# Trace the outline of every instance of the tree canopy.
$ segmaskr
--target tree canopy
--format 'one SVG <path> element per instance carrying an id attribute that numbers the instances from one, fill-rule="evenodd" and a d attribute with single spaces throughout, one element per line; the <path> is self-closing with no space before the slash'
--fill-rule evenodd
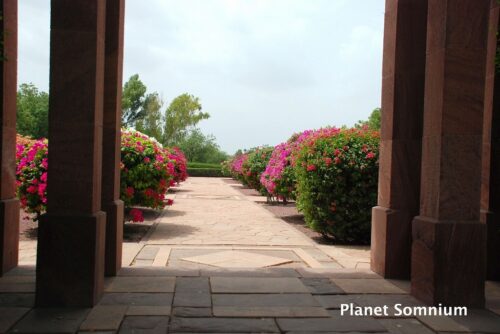
<path id="1" fill-rule="evenodd" d="M 367 120 L 362 121 L 358 121 L 355 125 L 357 127 L 361 127 L 366 126 L 370 129 L 375 130 L 380 130 L 381 126 L 381 112 L 382 112 L 381 108 L 375 108 L 372 112 Z"/>
<path id="2" fill-rule="evenodd" d="M 17 95 L 17 121 L 16 128 L 18 133 L 24 136 L 28 136 L 34 138 L 48 137 L 48 121 L 49 99 L 48 93 L 41 91 L 32 83 L 24 83 L 20 85 Z"/>
<path id="3" fill-rule="evenodd" d="M 189 129 L 197 125 L 202 119 L 208 119 L 210 115 L 201 111 L 202 107 L 198 97 L 185 93 L 184 93 L 173 100 L 165 112 L 164 122 L 163 143 L 167 145 L 175 144 L 183 140 Z"/>
<path id="4" fill-rule="evenodd" d="M 122 99 L 122 125 L 126 127 L 134 126 L 136 122 L 144 117 L 146 112 L 144 108 L 145 96 L 147 88 L 144 84 L 140 79 L 138 74 L 135 74 L 128 79 L 123 88 Z"/>

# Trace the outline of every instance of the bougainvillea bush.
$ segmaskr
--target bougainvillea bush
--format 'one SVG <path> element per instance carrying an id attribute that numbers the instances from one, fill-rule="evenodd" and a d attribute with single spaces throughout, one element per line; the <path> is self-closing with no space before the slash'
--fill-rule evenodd
<path id="1" fill-rule="evenodd" d="M 303 142 L 294 157 L 295 171 L 297 183 L 297 207 L 303 212 L 307 225 L 338 242 L 368 244 L 370 239 L 371 208 L 376 205 L 377 195 L 379 136 L 377 132 L 364 129 L 345 129 L 327 128 L 314 132 Z"/>
<path id="2" fill-rule="evenodd" d="M 125 202 L 126 210 L 133 221 L 143 221 L 142 211 L 133 206 L 147 207 L 155 209 L 161 209 L 168 205 L 172 205 L 174 201 L 164 198 L 169 187 L 186 179 L 187 175 L 186 170 L 187 163 L 183 153 L 178 148 L 164 148 L 153 139 L 139 132 L 130 130 L 122 130 L 121 153 L 121 199 Z M 46 139 L 34 140 L 18 135 L 16 156 L 17 166 L 16 174 L 17 192 L 22 208 L 27 212 L 34 214 L 34 220 L 38 220 L 39 216 L 46 211 L 47 195 L 48 155 L 48 143 Z"/>
<path id="3" fill-rule="evenodd" d="M 18 135 L 16 145 L 16 174 L 17 194 L 22 207 L 25 211 L 34 215 L 34 220 L 38 220 L 40 214 L 46 211 L 47 197 L 46 189 L 47 185 L 48 155 L 48 145 L 47 140 L 43 139 L 39 140 L 34 140 Z"/>
<path id="4" fill-rule="evenodd" d="M 263 194 L 267 195 L 267 189 L 261 185 L 260 181 L 262 173 L 264 172 L 273 152 L 273 147 L 259 147 L 252 150 L 248 155 L 248 156 L 242 164 L 242 174 L 243 182 L 249 187 L 257 190 Z"/>
<path id="5" fill-rule="evenodd" d="M 174 177 L 176 173 L 174 160 L 169 157 L 173 155 L 172 150 L 165 149 L 155 140 L 139 132 L 131 130 L 123 130 L 121 138 L 121 198 L 124 202 L 127 209 L 133 206 L 142 206 L 157 209 L 161 209 L 172 202 L 165 199 L 165 195 L 169 187 L 175 183 Z M 142 217 L 137 210 L 130 212 L 134 221 L 141 221 Z"/>
<path id="6" fill-rule="evenodd" d="M 187 160 L 184 154 L 178 147 L 174 147 L 170 148 L 165 148 L 168 157 L 174 164 L 174 174 L 173 181 L 178 184 L 179 183 L 186 180 L 188 176 L 187 169 Z"/>
<path id="7" fill-rule="evenodd" d="M 316 132 L 313 130 L 306 130 L 306 131 L 293 135 L 287 142 L 277 145 L 274 149 L 265 170 L 261 175 L 260 181 L 270 195 L 271 200 L 276 199 L 281 200 L 285 203 L 291 199 L 295 199 L 296 185 L 294 166 L 294 153 L 300 148 L 302 143 L 310 136 Z"/>

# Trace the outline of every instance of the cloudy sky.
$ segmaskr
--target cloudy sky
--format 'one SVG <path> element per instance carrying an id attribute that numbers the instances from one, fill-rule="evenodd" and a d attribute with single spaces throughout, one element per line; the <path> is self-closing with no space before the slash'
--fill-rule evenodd
<path id="1" fill-rule="evenodd" d="M 150 91 L 158 91 L 167 103 L 177 95 L 187 92 L 200 98 L 205 112 L 211 113 L 211 118 L 199 124 L 204 132 L 215 135 L 221 147 L 228 152 L 264 144 L 275 145 L 285 140 L 293 133 L 301 130 L 329 125 L 353 125 L 357 120 L 366 118 L 373 108 L 380 106 L 384 0 L 152 0 L 127 0 L 126 15 L 124 80 L 137 72 Z M 44 90 L 48 90 L 50 0 L 21 0 L 19 4 L 19 83 L 32 82 Z"/>

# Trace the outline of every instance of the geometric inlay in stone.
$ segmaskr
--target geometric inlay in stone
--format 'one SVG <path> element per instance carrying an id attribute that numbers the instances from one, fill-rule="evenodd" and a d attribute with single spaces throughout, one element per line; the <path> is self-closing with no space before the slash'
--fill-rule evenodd
<path id="1" fill-rule="evenodd" d="M 181 259 L 183 260 L 203 264 L 226 268 L 260 268 L 278 265 L 293 262 L 292 260 L 271 256 L 247 252 L 231 250 L 191 257 Z"/>

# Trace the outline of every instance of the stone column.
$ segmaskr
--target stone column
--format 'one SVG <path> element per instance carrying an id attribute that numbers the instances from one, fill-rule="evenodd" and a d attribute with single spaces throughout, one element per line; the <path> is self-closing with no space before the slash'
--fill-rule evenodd
<path id="1" fill-rule="evenodd" d="M 421 147 L 424 97 L 426 48 L 427 14 L 427 0 L 418 1 L 408 0 L 387 0 L 386 4 L 382 93 L 382 119 L 379 178 L 378 205 L 372 209 L 371 269 L 386 278 L 409 279 L 411 258 L 411 221 L 419 213 L 420 175 Z"/>
<path id="2" fill-rule="evenodd" d="M 0 277 L 4 273 L 17 266 L 18 262 L 19 234 L 19 202 L 16 196 L 15 172 L 16 168 L 15 156 L 16 148 L 16 105 L 17 83 L 17 0 L 1 0 L 0 5 L 0 10 L 2 17 L 0 25 L 0 37 L 3 41 L 3 49 L 0 69 L 2 77 L 0 91 L 1 96 L 0 137 L 1 152 L 0 157 L 1 170 L 0 193 Z"/>
<path id="3" fill-rule="evenodd" d="M 120 144 L 121 122 L 121 104 L 123 57 L 124 23 L 124 14 L 125 0 L 107 0 L 106 11 L 105 69 L 103 123 L 103 154 L 102 177 L 102 207 L 107 216 L 106 231 L 105 272 L 106 276 L 115 276 L 121 267 L 123 235 L 124 211 L 124 204 L 120 199 Z"/>
<path id="4" fill-rule="evenodd" d="M 485 252 L 486 232 L 485 225 L 480 223 L 481 161 L 486 64 L 490 0 L 429 0 L 426 77 L 422 157 L 421 198 L 420 214 L 413 222 L 412 266 L 411 289 L 412 294 L 426 303 L 478 307 L 484 307 Z"/>
<path id="5" fill-rule="evenodd" d="M 499 10 L 497 0 L 493 0 L 490 16 L 487 66 L 486 89 L 485 95 L 486 103 L 485 105 L 483 147 L 483 171 L 481 201 L 481 221 L 486 224 L 487 230 L 487 279 L 492 280 L 500 280 L 500 76 L 496 74 L 495 65 L 495 59 L 497 47 L 497 33 L 499 30 Z"/>
<path id="6" fill-rule="evenodd" d="M 36 295 L 36 305 L 40 307 L 51 306 L 93 306 L 102 296 L 104 276 L 104 255 L 106 214 L 101 211 L 101 190 L 104 60 L 105 20 L 105 0 L 51 0 L 50 110 L 49 117 L 49 145 L 48 204 L 47 214 L 42 217 L 39 228 L 38 245 Z"/>

